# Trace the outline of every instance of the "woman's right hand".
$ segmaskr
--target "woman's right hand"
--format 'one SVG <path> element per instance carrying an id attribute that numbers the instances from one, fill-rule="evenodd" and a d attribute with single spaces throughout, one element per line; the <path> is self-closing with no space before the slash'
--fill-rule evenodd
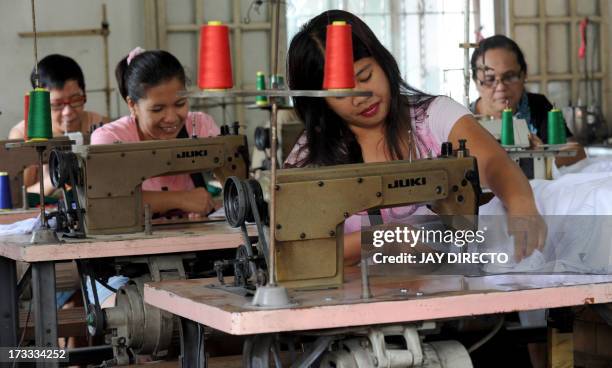
<path id="1" fill-rule="evenodd" d="M 532 149 L 536 149 L 545 144 L 543 142 L 536 134 L 530 133 L 529 136 L 530 148 Z"/>

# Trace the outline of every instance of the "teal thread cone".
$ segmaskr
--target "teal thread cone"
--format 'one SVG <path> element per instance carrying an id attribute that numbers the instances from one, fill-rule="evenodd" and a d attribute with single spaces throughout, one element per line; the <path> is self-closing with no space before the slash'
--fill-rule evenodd
<path id="1" fill-rule="evenodd" d="M 265 74 L 262 72 L 257 72 L 256 89 L 259 90 L 265 90 L 266 88 L 266 81 Z M 259 106 L 263 106 L 268 105 L 268 100 L 266 96 L 256 96 L 256 104 Z"/>
<path id="2" fill-rule="evenodd" d="M 502 112 L 502 116 L 501 139 L 501 145 L 515 145 L 514 139 L 513 122 L 513 115 L 511 109 L 504 109 Z"/>
<path id="3" fill-rule="evenodd" d="M 52 138 L 51 112 L 50 105 L 50 92 L 43 88 L 36 88 L 30 92 L 30 102 L 28 115 L 27 134 L 28 140 L 32 141 L 41 140 L 46 140 Z"/>
<path id="4" fill-rule="evenodd" d="M 566 135 L 564 123 L 560 109 L 552 108 L 548 113 L 548 119 L 547 132 L 548 144 L 566 144 Z"/>

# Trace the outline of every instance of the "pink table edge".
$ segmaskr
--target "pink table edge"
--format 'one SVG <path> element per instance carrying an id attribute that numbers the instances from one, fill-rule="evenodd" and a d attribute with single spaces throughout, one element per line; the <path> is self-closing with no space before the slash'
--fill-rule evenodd
<path id="1" fill-rule="evenodd" d="M 146 303 L 174 314 L 233 335 L 239 335 L 347 327 L 376 324 L 403 323 L 437 319 L 539 309 L 612 302 L 612 283 L 591 284 L 511 291 L 497 291 L 458 295 L 427 297 L 412 299 L 302 308 L 232 312 L 225 311 L 220 308 L 195 301 L 149 285 L 145 283 L 144 298 Z"/>

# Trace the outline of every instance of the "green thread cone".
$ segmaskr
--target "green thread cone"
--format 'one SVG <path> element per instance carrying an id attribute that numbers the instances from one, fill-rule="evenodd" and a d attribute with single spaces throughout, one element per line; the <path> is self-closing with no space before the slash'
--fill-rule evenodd
<path id="1" fill-rule="evenodd" d="M 266 81 L 265 74 L 262 72 L 257 72 L 256 89 L 259 90 L 265 90 L 266 88 Z M 268 100 L 266 96 L 256 96 L 256 104 L 260 106 L 263 106 L 268 105 Z"/>
<path id="2" fill-rule="evenodd" d="M 43 88 L 36 88 L 30 92 L 30 100 L 28 116 L 27 136 L 30 141 L 45 140 L 52 138 L 51 112 L 50 105 L 50 92 Z"/>
<path id="3" fill-rule="evenodd" d="M 547 136 L 548 140 L 547 144 L 566 144 L 566 139 L 565 128 L 564 123 L 560 109 L 552 108 L 548 113 Z"/>
<path id="4" fill-rule="evenodd" d="M 513 121 L 513 115 L 511 109 L 504 109 L 502 112 L 502 116 L 501 139 L 501 144 L 510 146 L 515 144 L 514 140 Z"/>

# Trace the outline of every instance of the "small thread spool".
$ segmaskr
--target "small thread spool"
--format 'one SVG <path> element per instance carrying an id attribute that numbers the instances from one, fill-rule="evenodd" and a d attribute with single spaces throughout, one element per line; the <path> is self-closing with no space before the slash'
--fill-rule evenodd
<path id="1" fill-rule="evenodd" d="M 514 139 L 513 122 L 513 118 L 512 109 L 507 108 L 502 111 L 502 116 L 501 139 L 501 144 L 510 146 L 515 144 Z"/>
<path id="2" fill-rule="evenodd" d="M 0 172 L 0 209 L 12 209 L 12 201 L 10 187 L 10 182 L 9 177 L 7 172 Z"/>
<path id="3" fill-rule="evenodd" d="M 229 43 L 229 30 L 227 26 L 218 21 L 210 21 L 208 24 L 201 27 L 200 38 L 200 61 L 198 77 L 198 87 L 201 89 L 228 89 L 233 87 L 233 83 L 231 61 Z"/>
<path id="4" fill-rule="evenodd" d="M 548 144 L 566 144 L 567 140 L 564 123 L 561 111 L 556 108 L 552 108 L 548 113 L 548 119 L 547 132 Z"/>
<path id="5" fill-rule="evenodd" d="M 256 83 L 256 89 L 259 90 L 265 90 L 266 88 L 266 78 L 264 73 L 260 71 L 258 71 L 256 75 L 257 76 Z M 268 98 L 265 96 L 256 96 L 256 105 L 260 106 L 264 106 L 268 105 Z"/>
<path id="6" fill-rule="evenodd" d="M 327 26 L 326 44 L 324 74 L 323 89 L 351 89 L 355 87 L 353 58 L 352 35 L 352 27 L 343 21 L 334 21 L 332 24 Z"/>
<path id="7" fill-rule="evenodd" d="M 25 134 L 24 140 L 28 141 L 28 118 L 30 101 L 30 97 L 29 93 L 25 93 L 24 98 L 24 125 L 25 123 L 24 132 L 24 136 Z"/>

